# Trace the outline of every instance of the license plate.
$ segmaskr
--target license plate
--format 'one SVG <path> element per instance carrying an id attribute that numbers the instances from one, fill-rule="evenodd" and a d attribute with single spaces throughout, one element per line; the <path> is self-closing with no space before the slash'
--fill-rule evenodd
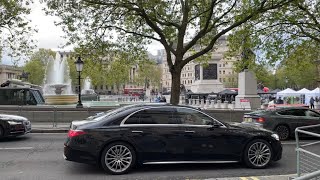
<path id="1" fill-rule="evenodd" d="M 252 118 L 250 118 L 246 117 L 245 119 L 244 117 L 244 122 L 252 122 Z"/>
<path id="2" fill-rule="evenodd" d="M 22 125 L 17 125 L 16 124 L 15 129 L 18 130 L 24 129 L 24 126 Z"/>

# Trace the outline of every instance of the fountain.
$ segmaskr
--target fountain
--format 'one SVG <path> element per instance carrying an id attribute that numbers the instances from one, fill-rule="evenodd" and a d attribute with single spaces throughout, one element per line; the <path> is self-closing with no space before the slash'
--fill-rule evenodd
<path id="1" fill-rule="evenodd" d="M 84 80 L 84 82 L 82 90 L 81 89 L 82 99 L 84 101 L 99 101 L 99 95 L 95 93 L 96 92 L 92 89 L 91 88 L 91 79 L 88 77 L 87 76 Z"/>
<path id="2" fill-rule="evenodd" d="M 55 105 L 75 104 L 78 100 L 77 95 L 76 95 L 72 92 L 70 75 L 69 74 L 69 67 L 67 62 L 66 53 L 58 52 L 56 54 L 55 60 L 51 55 L 49 58 L 46 69 L 45 73 L 43 93 L 45 98 L 46 104 Z"/>

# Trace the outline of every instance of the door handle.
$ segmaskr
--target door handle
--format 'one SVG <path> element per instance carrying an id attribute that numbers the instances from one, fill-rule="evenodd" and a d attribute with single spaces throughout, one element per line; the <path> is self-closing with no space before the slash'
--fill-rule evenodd
<path id="1" fill-rule="evenodd" d="M 132 131 L 132 133 L 143 133 L 143 131 Z"/>
<path id="2" fill-rule="evenodd" d="M 195 131 L 185 131 L 185 133 L 195 133 Z"/>

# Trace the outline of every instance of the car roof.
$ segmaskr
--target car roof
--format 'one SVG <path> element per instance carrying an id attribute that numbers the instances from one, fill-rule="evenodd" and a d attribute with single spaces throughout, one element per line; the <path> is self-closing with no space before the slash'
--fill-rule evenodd
<path id="1" fill-rule="evenodd" d="M 149 108 L 156 107 L 184 107 L 193 109 L 198 110 L 200 109 L 192 107 L 191 106 L 183 105 L 173 105 L 169 103 L 163 103 L 159 102 L 161 103 L 143 103 L 135 104 L 131 105 L 131 108 L 130 109 L 134 108 L 143 109 L 141 108 L 146 108 L 151 107 Z"/>

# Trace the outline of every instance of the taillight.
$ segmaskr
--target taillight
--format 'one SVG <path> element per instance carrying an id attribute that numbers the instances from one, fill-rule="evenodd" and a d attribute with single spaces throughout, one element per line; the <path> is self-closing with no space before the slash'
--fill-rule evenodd
<path id="1" fill-rule="evenodd" d="M 69 136 L 70 138 L 85 134 L 87 133 L 81 130 L 69 130 L 68 134 L 68 138 Z"/>
<path id="2" fill-rule="evenodd" d="M 265 122 L 265 118 L 261 117 L 259 117 L 256 121 L 260 123 L 264 123 Z"/>

